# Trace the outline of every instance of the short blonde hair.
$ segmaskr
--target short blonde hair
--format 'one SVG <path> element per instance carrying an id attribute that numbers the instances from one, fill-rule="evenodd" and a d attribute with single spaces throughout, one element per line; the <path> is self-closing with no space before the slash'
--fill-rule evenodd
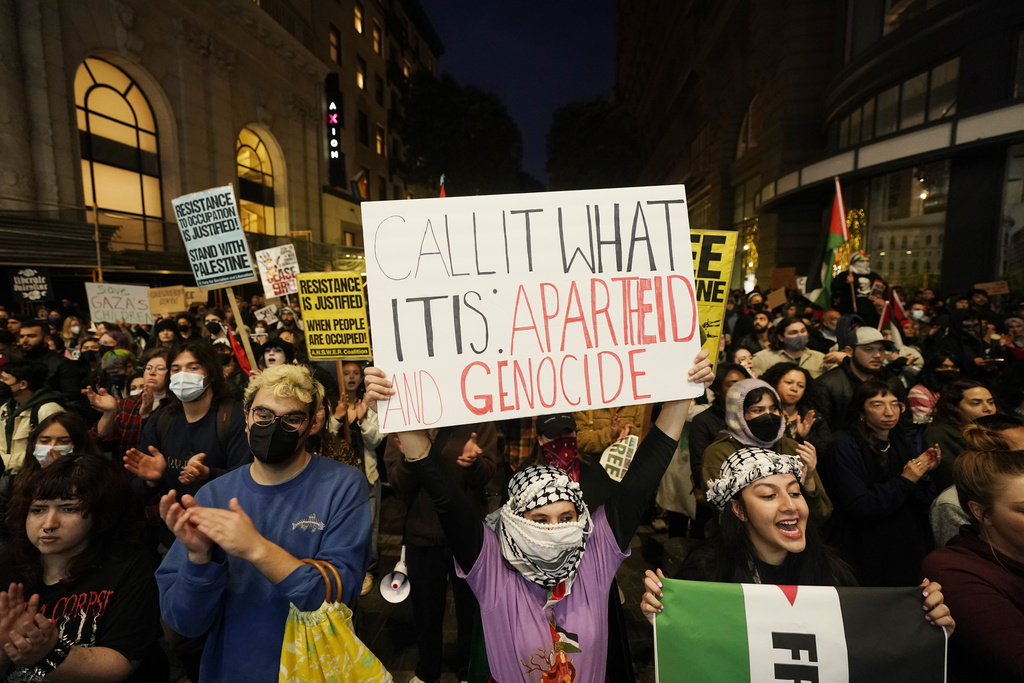
<path id="1" fill-rule="evenodd" d="M 315 380 L 311 372 L 306 366 L 290 364 L 280 364 L 271 366 L 255 377 L 251 378 L 244 396 L 244 407 L 247 412 L 251 408 L 257 393 L 263 389 L 280 398 L 296 398 L 310 406 L 309 414 L 311 418 L 316 415 L 323 403 L 325 391 L 321 383 Z"/>

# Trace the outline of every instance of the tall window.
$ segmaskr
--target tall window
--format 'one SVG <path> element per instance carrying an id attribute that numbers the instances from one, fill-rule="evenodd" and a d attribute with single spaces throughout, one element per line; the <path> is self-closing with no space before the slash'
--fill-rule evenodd
<path id="1" fill-rule="evenodd" d="M 354 5 L 354 27 L 357 33 L 362 34 L 364 33 L 364 7 L 362 3 L 357 0 Z"/>
<path id="2" fill-rule="evenodd" d="M 385 156 L 386 152 L 385 131 L 383 126 L 376 124 L 376 136 L 375 140 L 376 148 L 376 152 L 378 155 Z"/>
<path id="3" fill-rule="evenodd" d="M 364 58 L 357 56 L 356 77 L 356 83 L 359 89 L 365 89 L 366 85 L 366 80 L 367 64 Z"/>
<path id="4" fill-rule="evenodd" d="M 115 223 L 121 226 L 111 245 L 112 249 L 163 250 L 162 201 L 157 131 L 151 107 L 136 82 L 121 69 L 103 60 L 88 57 L 77 69 L 74 86 L 80 143 L 84 197 L 88 206 L 112 212 L 101 219 L 107 223 Z"/>
<path id="5" fill-rule="evenodd" d="M 341 39 L 339 30 L 335 26 L 331 25 L 329 27 L 329 48 L 331 61 L 337 64 L 341 64 Z"/>
<path id="6" fill-rule="evenodd" d="M 373 50 L 377 55 L 383 55 L 382 28 L 378 22 L 374 21 L 372 31 L 372 44 Z"/>
<path id="7" fill-rule="evenodd" d="M 359 111 L 357 120 L 358 122 L 358 136 L 360 144 L 369 147 L 370 143 L 370 128 L 368 115 L 364 111 Z"/>
<path id="8" fill-rule="evenodd" d="M 236 158 L 239 183 L 239 206 L 241 222 L 245 231 L 275 235 L 273 170 L 267 148 L 257 133 L 247 127 L 241 130 L 236 141 Z"/>

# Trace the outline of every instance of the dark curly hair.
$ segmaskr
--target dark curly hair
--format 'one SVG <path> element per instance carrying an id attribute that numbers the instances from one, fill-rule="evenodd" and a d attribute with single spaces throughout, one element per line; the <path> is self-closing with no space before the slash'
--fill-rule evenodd
<path id="1" fill-rule="evenodd" d="M 26 593 L 32 593 L 43 581 L 43 567 L 40 552 L 27 536 L 26 522 L 33 501 L 63 499 L 80 501 L 84 516 L 92 520 L 88 543 L 85 549 L 72 559 L 62 582 L 72 583 L 84 572 L 102 565 L 122 554 L 138 537 L 141 512 L 133 505 L 128 476 L 121 466 L 100 456 L 86 454 L 66 456 L 16 482 L 7 516 L 9 539 L 2 551 L 5 565 L 13 568 L 16 580 L 24 584 Z"/>
<path id="2" fill-rule="evenodd" d="M 819 409 L 821 402 L 817 393 L 815 382 L 809 371 L 795 363 L 777 363 L 766 370 L 760 378 L 774 388 L 778 392 L 778 386 L 783 377 L 792 371 L 797 371 L 802 373 L 805 379 L 805 386 L 804 393 L 797 405 L 797 409 L 801 414 L 810 409 Z"/>
<path id="3" fill-rule="evenodd" d="M 966 391 L 977 388 L 985 388 L 994 398 L 994 392 L 984 383 L 976 380 L 960 379 L 942 388 L 939 394 L 939 398 L 935 405 L 933 421 L 960 427 L 964 426 L 959 410 L 959 404 L 963 399 Z"/>

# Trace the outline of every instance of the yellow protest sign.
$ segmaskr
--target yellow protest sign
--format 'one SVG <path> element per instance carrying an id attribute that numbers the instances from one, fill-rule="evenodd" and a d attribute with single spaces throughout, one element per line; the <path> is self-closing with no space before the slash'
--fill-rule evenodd
<path id="1" fill-rule="evenodd" d="M 368 359 L 372 357 L 366 312 L 366 305 L 361 276 L 354 272 L 331 272 L 327 273 L 302 273 L 298 275 L 298 290 L 300 307 L 305 329 L 308 355 L 311 360 Z"/>
<path id="2" fill-rule="evenodd" d="M 702 346 L 710 351 L 712 362 L 716 359 L 718 351 L 736 248 L 737 233 L 729 231 L 699 230 L 691 230 L 691 237 L 698 317 L 706 339 Z"/>

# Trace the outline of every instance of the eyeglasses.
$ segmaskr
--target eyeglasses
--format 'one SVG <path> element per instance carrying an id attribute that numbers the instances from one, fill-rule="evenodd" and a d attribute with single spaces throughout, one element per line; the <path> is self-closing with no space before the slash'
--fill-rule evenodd
<path id="1" fill-rule="evenodd" d="M 867 403 L 867 407 L 872 410 L 877 411 L 890 410 L 894 412 L 903 412 L 905 409 L 905 404 L 898 402 L 891 402 L 874 401 Z"/>
<path id="2" fill-rule="evenodd" d="M 310 418 L 295 414 L 277 415 L 268 409 L 260 407 L 256 407 L 249 410 L 256 425 L 262 427 L 266 427 L 272 425 L 275 421 L 280 420 L 284 428 L 289 431 L 296 431 Z"/>
<path id="3" fill-rule="evenodd" d="M 147 365 L 144 369 L 148 372 L 166 372 L 167 368 L 165 365 L 153 366 L 155 365 Z"/>

